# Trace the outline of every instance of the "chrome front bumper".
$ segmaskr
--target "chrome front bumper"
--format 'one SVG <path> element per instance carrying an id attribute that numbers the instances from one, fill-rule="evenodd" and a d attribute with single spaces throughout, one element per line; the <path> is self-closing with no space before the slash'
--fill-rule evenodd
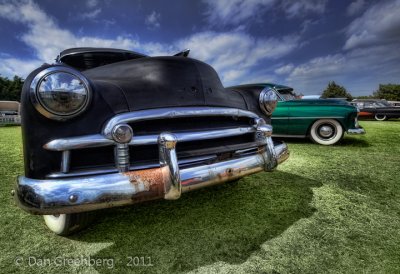
<path id="1" fill-rule="evenodd" d="M 247 175 L 262 171 L 271 171 L 280 163 L 284 161 L 290 156 L 286 144 L 281 143 L 272 147 L 267 145 L 255 155 L 248 156 L 231 160 L 179 170 L 174 147 L 171 135 L 164 135 L 166 142 L 160 145 L 160 167 L 122 173 L 117 173 L 76 178 L 39 180 L 31 179 L 21 176 L 18 179 L 15 190 L 15 194 L 18 205 L 23 209 L 33 214 L 58 214 L 83 212 L 131 204 L 149 200 L 164 198 L 169 200 L 178 199 L 182 193 L 240 178 Z"/>
<path id="2" fill-rule="evenodd" d="M 60 173 L 50 174 L 43 180 L 31 179 L 22 176 L 18 178 L 14 192 L 18 205 L 25 210 L 34 214 L 57 214 L 82 212 L 137 203 L 144 201 L 163 198 L 169 200 L 178 199 L 185 192 L 237 179 L 247 175 L 262 171 L 271 171 L 288 158 L 289 154 L 286 144 L 282 143 L 275 145 L 272 140 L 272 127 L 252 112 L 237 109 L 225 108 L 195 107 L 191 108 L 160 109 L 139 111 L 121 114 L 114 117 L 107 122 L 101 134 L 65 138 L 53 140 L 44 145 L 44 149 L 61 152 Z M 114 140 L 111 132 L 118 125 L 156 119 L 167 119 L 185 117 L 198 117 L 201 116 L 247 117 L 253 121 L 253 125 L 245 128 L 237 128 L 204 131 L 173 133 L 164 132 L 158 135 L 148 135 L 134 136 L 129 143 L 121 144 Z M 217 139 L 223 136 L 237 136 L 243 134 L 253 134 L 258 150 L 252 154 L 237 154 L 228 160 L 208 164 L 203 162 L 195 166 L 179 168 L 179 163 L 175 149 L 177 142 Z M 99 147 L 116 146 L 115 163 L 118 168 L 112 172 L 91 174 L 70 174 L 70 151 L 75 149 Z M 157 143 L 159 150 L 159 165 L 132 170 L 129 160 L 129 146 L 149 145 Z"/>

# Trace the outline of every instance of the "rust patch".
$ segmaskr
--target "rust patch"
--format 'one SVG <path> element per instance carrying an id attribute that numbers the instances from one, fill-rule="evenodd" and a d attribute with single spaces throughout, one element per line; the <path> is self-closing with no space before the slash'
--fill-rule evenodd
<path id="1" fill-rule="evenodd" d="M 128 177 L 130 182 L 134 185 L 135 188 L 141 191 L 133 195 L 132 199 L 134 203 L 162 198 L 164 197 L 164 181 L 165 181 L 163 172 L 162 168 L 154 168 L 148 169 L 127 172 L 123 174 Z"/>

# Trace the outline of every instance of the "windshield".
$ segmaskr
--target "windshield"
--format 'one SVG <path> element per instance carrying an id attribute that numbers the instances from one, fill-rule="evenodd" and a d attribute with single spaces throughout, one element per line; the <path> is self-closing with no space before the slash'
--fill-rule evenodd
<path id="1" fill-rule="evenodd" d="M 376 105 L 380 107 L 389 107 L 393 106 L 386 101 L 378 101 L 380 102 L 375 102 Z"/>
<path id="2" fill-rule="evenodd" d="M 279 94 L 282 98 L 285 101 L 292 100 L 296 99 L 296 95 L 294 94 L 293 90 L 289 89 L 291 90 L 278 90 Z"/>

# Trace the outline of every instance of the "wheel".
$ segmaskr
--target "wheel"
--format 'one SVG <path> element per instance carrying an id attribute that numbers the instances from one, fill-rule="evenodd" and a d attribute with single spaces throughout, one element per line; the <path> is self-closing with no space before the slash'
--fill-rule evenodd
<path id="1" fill-rule="evenodd" d="M 387 116 L 383 114 L 375 114 L 375 120 L 379 121 L 383 121 L 387 120 Z"/>
<path id="2" fill-rule="evenodd" d="M 317 120 L 312 126 L 310 130 L 310 137 L 313 142 L 323 145 L 331 145 L 335 144 L 339 141 L 340 141 L 343 136 L 344 133 L 342 125 L 337 121 L 332 119 L 320 119 L 322 120 Z"/>
<path id="3" fill-rule="evenodd" d="M 92 221 L 93 215 L 87 211 L 82 213 L 65 214 L 51 215 L 44 215 L 44 220 L 48 228 L 55 233 L 59 235 L 64 236 L 69 235 L 83 229 Z"/>

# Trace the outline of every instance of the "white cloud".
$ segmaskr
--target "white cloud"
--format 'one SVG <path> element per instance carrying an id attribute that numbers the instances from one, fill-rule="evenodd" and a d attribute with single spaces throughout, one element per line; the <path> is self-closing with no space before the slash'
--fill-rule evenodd
<path id="1" fill-rule="evenodd" d="M 89 19 L 93 20 L 93 19 L 97 18 L 97 16 L 101 13 L 102 9 L 101 8 L 97 8 L 91 11 L 80 13 L 78 16 L 79 18 L 84 20 L 85 19 Z"/>
<path id="2" fill-rule="evenodd" d="M 12 58 L 0 58 L 0 75 L 12 78 L 14 75 L 21 76 L 25 76 L 38 67 L 43 63 L 37 60 L 23 60 Z"/>
<path id="3" fill-rule="evenodd" d="M 93 8 L 97 6 L 99 4 L 98 0 L 87 0 L 86 2 L 86 6 L 89 8 Z"/>
<path id="4" fill-rule="evenodd" d="M 204 0 L 204 2 L 208 8 L 206 14 L 210 22 L 214 24 L 222 23 L 225 24 L 238 24 L 244 22 L 249 19 L 254 17 L 260 10 L 264 10 L 272 6 L 277 0 L 249 0 L 245 1 L 241 0 L 221 0 L 217 1 L 213 0 Z"/>
<path id="5" fill-rule="evenodd" d="M 294 65 L 292 64 L 289 64 L 282 66 L 276 69 L 275 72 L 276 74 L 280 75 L 284 75 L 288 74 L 292 72 L 294 68 Z"/>
<path id="6" fill-rule="evenodd" d="M 334 55 L 328 55 L 323 57 L 319 57 L 312 59 L 304 64 L 298 66 L 291 71 L 290 77 L 295 77 L 298 79 L 304 78 L 308 78 L 312 75 L 322 76 L 323 75 L 335 76 L 336 74 L 340 74 L 346 63 L 345 57 L 341 54 Z"/>
<path id="7" fill-rule="evenodd" d="M 216 25 L 220 24 L 225 25 L 234 25 L 245 24 L 249 22 L 253 22 L 257 19 L 262 19 L 260 17 L 265 10 L 273 10 L 275 13 L 277 9 L 282 10 L 288 18 L 299 17 L 303 17 L 310 13 L 322 14 L 325 11 L 327 0 L 299 0 L 295 1 L 291 0 L 285 0 L 281 1 L 273 0 L 245 0 L 247 1 L 239 0 L 202 0 L 207 6 L 206 15 L 210 23 Z"/>
<path id="8" fill-rule="evenodd" d="M 346 10 L 346 12 L 348 16 L 352 16 L 358 13 L 364 8 L 365 4 L 365 0 L 356 0 L 351 3 L 350 4 Z"/>
<path id="9" fill-rule="evenodd" d="M 296 1 L 290 0 L 283 0 L 282 3 L 282 7 L 283 9 L 286 13 L 288 18 L 297 17 L 306 17 L 304 16 L 310 13 L 320 14 L 324 13 L 326 7 L 327 1 L 328 0 L 294 0 Z"/>
<path id="10" fill-rule="evenodd" d="M 160 26 L 160 21 L 161 15 L 155 11 L 152 12 L 152 13 L 147 16 L 145 20 L 145 24 L 146 24 L 148 28 L 153 29 L 159 28 Z"/>
<path id="11" fill-rule="evenodd" d="M 267 60 L 277 59 L 293 51 L 298 46 L 298 36 L 288 36 L 281 38 L 256 39 L 242 32 L 219 33 L 213 32 L 202 32 L 181 40 L 175 44 L 180 48 L 189 48 L 193 51 L 191 56 L 204 61 L 212 65 L 219 73 L 222 77 L 223 82 L 227 84 L 237 84 L 244 80 L 245 76 L 248 76 L 250 70 L 255 66 Z"/>
<path id="12" fill-rule="evenodd" d="M 400 0 L 394 0 L 379 3 L 369 7 L 362 16 L 353 21 L 346 30 L 347 40 L 344 46 L 345 50 L 361 47 L 368 47 L 372 45 L 395 43 L 400 44 Z"/>

